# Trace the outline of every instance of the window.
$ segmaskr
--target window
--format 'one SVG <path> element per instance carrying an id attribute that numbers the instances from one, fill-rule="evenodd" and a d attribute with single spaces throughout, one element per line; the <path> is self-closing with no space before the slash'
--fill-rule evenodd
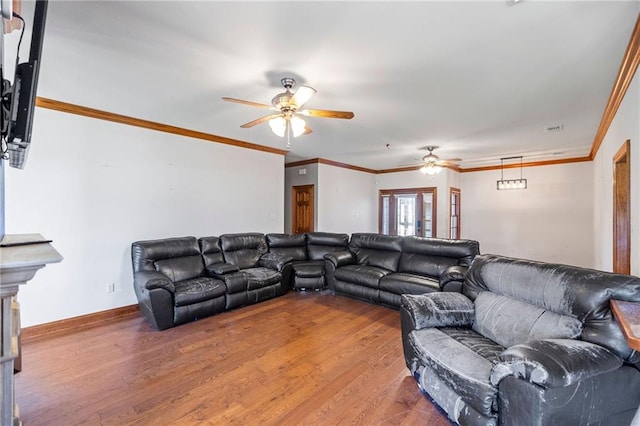
<path id="1" fill-rule="evenodd" d="M 460 204 L 461 194 L 460 189 L 451 187 L 450 190 L 450 239 L 460 239 Z"/>
<path id="2" fill-rule="evenodd" d="M 435 237 L 436 223 L 436 187 L 424 188 L 380 190 L 379 215 L 379 233 L 387 235 L 397 235 L 401 236 L 414 235 L 428 237 Z"/>

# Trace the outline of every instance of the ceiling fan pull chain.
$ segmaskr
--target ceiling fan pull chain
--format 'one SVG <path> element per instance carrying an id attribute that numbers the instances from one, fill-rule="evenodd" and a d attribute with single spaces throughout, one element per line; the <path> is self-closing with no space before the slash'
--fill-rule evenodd
<path id="1" fill-rule="evenodd" d="M 291 126 L 290 121 L 288 118 L 286 121 L 286 126 L 287 144 L 286 146 L 288 150 L 290 148 L 291 136 Z"/>

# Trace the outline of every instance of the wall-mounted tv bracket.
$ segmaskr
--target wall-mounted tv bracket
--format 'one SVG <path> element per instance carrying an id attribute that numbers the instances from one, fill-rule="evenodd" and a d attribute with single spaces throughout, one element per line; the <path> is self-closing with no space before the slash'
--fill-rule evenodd
<path id="1" fill-rule="evenodd" d="M 11 117 L 11 108 L 13 92 L 13 88 L 9 80 L 3 79 L 1 88 L 0 109 L 1 119 L 0 128 L 0 135 L 3 139 L 7 137 L 9 129 L 9 124 Z"/>

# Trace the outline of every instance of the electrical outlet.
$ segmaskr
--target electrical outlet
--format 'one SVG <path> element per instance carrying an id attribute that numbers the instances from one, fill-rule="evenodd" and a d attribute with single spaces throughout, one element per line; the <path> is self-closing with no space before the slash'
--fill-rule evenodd
<path id="1" fill-rule="evenodd" d="M 107 293 L 114 293 L 115 291 L 115 283 L 109 283 L 107 287 Z"/>

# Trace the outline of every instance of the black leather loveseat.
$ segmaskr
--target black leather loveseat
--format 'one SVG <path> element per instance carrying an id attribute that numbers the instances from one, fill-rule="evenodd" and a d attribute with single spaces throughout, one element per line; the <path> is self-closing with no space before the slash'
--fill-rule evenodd
<path id="1" fill-rule="evenodd" d="M 467 274 L 461 293 L 436 293 L 403 296 L 401 310 L 402 337 L 406 364 L 421 388 L 456 422 L 463 425 L 629 425 L 640 402 L 640 355 L 629 348 L 610 310 L 610 299 L 640 302 L 640 278 L 563 265 L 535 262 L 493 255 L 477 256 Z"/>
<path id="2" fill-rule="evenodd" d="M 452 291 L 460 291 L 466 270 L 479 251 L 479 242 L 471 240 L 453 240 L 430 238 L 393 236 L 365 233 L 353 233 L 347 251 L 327 254 L 325 258 L 325 266 L 329 288 L 339 293 L 394 307 L 400 307 L 401 294 L 421 294 L 429 292 Z"/>

